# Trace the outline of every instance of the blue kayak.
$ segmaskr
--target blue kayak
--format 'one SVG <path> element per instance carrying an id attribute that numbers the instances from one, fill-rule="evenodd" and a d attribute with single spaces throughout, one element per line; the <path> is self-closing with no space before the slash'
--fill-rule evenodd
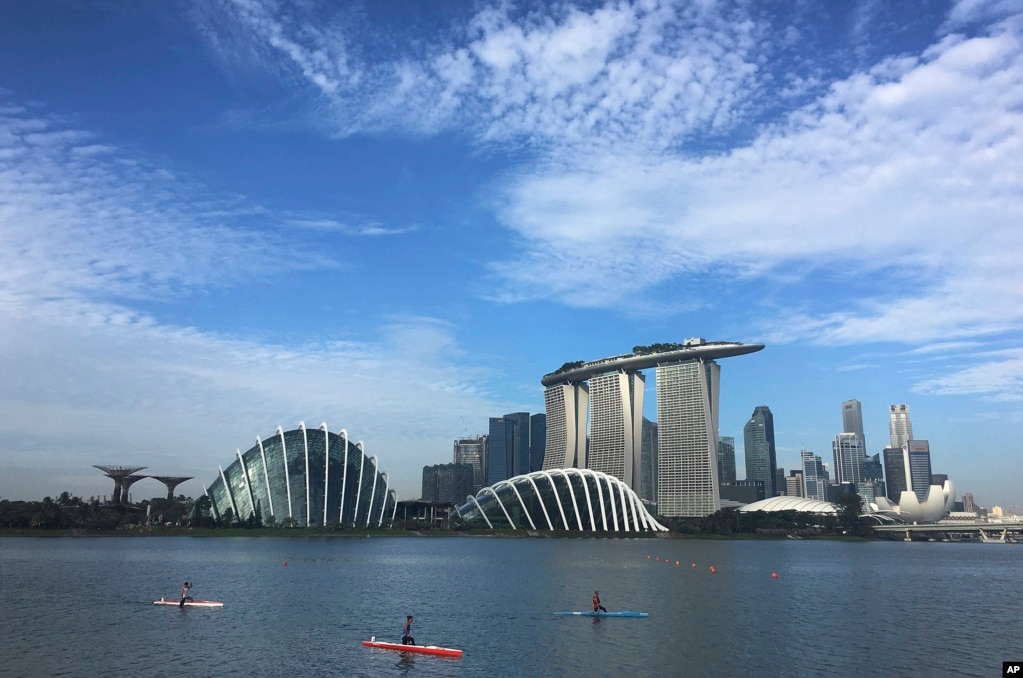
<path id="1" fill-rule="evenodd" d="M 559 616 L 605 617 L 648 617 L 649 613 L 644 612 L 624 611 L 603 612 L 581 611 L 559 611 L 552 614 Z"/>

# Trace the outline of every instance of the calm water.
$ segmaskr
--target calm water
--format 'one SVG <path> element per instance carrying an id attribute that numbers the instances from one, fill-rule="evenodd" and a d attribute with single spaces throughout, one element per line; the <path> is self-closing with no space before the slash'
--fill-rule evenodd
<path id="1" fill-rule="evenodd" d="M 15 676 L 574 676 L 999 676 L 1003 660 L 1023 660 L 1023 546 L 977 544 L 784 541 L 729 541 L 455 538 L 8 538 L 0 539 L 0 570 L 5 584 L 0 616 L 0 674 Z M 363 638 L 396 640 L 406 613 L 414 614 L 416 642 L 463 648 L 461 661 L 362 648 Z M 593 591 L 599 588 L 605 607 L 650 612 L 647 619 L 598 619 L 554 617 L 551 611 L 588 609 Z M 194 596 L 225 601 L 222 610 L 153 606 L 156 597 L 174 596 L 184 579 L 195 582 Z"/>

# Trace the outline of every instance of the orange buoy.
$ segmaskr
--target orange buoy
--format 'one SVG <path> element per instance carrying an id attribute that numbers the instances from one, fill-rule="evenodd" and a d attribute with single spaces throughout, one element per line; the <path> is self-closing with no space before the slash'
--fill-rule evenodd
<path id="1" fill-rule="evenodd" d="M 287 560 L 284 560 L 283 562 L 283 566 L 287 566 L 288 563 Z"/>
<path id="2" fill-rule="evenodd" d="M 711 573 L 716 573 L 716 569 L 714 566 L 710 566 L 710 568 L 709 568 Z"/>
<path id="3" fill-rule="evenodd" d="M 692 568 L 696 568 L 697 567 L 696 563 L 692 563 Z"/>
<path id="4" fill-rule="evenodd" d="M 651 557 L 649 554 L 647 557 L 648 560 L 652 558 Z"/>
<path id="5" fill-rule="evenodd" d="M 777 579 L 778 577 L 778 573 L 773 571 L 771 575 L 773 579 Z"/>
<path id="6" fill-rule="evenodd" d="M 680 562 L 678 561 L 676 561 L 675 564 L 677 567 L 680 566 Z"/>

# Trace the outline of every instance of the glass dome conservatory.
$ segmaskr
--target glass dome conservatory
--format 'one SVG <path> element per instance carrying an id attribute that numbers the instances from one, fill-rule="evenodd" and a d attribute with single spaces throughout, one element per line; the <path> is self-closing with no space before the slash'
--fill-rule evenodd
<path id="1" fill-rule="evenodd" d="M 625 532 L 668 531 L 647 510 L 639 498 L 625 483 L 610 475 L 589 469 L 566 468 L 535 472 L 518 476 L 482 489 L 456 510 L 460 517 L 468 523 L 491 528 Z"/>
<path id="2" fill-rule="evenodd" d="M 244 453 L 237 451 L 235 461 L 226 469 L 220 466 L 218 478 L 205 491 L 211 502 L 214 514 L 218 521 L 244 520 L 258 515 L 264 523 L 289 524 L 308 527 L 317 526 L 378 527 L 392 523 L 397 504 L 395 491 L 389 489 L 387 474 L 379 472 L 377 458 L 365 456 L 363 441 L 351 442 L 345 429 L 331 434 L 325 423 L 310 432 L 301 422 L 296 430 L 285 431 L 279 426 L 274 435 L 264 440 L 257 436 L 255 445 Z"/>

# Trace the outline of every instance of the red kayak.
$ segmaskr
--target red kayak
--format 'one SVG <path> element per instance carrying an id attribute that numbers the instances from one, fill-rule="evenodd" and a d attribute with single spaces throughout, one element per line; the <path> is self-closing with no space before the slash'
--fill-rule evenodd
<path id="1" fill-rule="evenodd" d="M 461 658 L 463 654 L 463 650 L 436 646 L 405 645 L 400 643 L 395 643 L 371 640 L 373 641 L 362 641 L 363 646 L 389 650 L 418 653 L 457 658 Z"/>

